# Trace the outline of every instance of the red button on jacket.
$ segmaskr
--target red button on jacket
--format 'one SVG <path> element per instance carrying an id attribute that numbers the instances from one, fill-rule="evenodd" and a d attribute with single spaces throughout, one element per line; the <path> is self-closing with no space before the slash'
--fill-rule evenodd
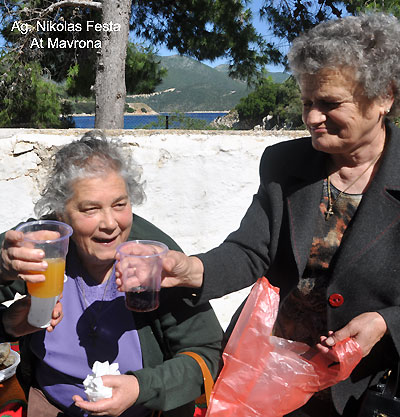
<path id="1" fill-rule="evenodd" d="M 338 307 L 342 305 L 344 301 L 344 297 L 340 294 L 336 293 L 330 295 L 328 300 L 330 305 L 333 307 Z"/>

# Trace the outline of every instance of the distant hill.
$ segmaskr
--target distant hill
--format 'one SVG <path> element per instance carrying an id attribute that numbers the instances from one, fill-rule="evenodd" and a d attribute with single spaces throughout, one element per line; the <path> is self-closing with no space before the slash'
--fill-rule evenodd
<path id="1" fill-rule="evenodd" d="M 161 65 L 168 69 L 168 74 L 153 94 L 147 95 L 127 96 L 127 102 L 140 102 L 146 104 L 158 112 L 172 112 L 176 111 L 180 112 L 201 111 L 229 111 L 237 105 L 242 97 L 246 97 L 252 90 L 248 88 L 246 82 L 233 79 L 228 76 L 228 66 L 220 66 L 213 68 L 193 59 L 184 56 L 174 55 L 175 56 L 160 57 Z M 280 74 L 280 80 L 282 80 L 282 76 L 288 78 L 288 74 L 272 73 L 271 76 L 274 74 Z"/>
<path id="2" fill-rule="evenodd" d="M 268 72 L 268 76 L 270 76 L 275 83 L 281 83 L 285 81 L 289 76 L 289 74 L 288 73 L 280 72 Z M 229 69 L 229 65 L 225 64 L 221 64 L 223 65 L 216 66 L 215 69 L 221 72 L 223 72 L 228 73 Z"/>

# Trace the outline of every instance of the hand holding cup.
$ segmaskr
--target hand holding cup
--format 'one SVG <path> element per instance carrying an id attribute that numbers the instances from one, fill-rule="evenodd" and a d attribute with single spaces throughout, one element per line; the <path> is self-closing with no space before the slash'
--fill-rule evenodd
<path id="1" fill-rule="evenodd" d="M 1 251 L 1 277 L 3 284 L 7 281 L 20 279 L 29 282 L 41 282 L 45 280 L 44 272 L 47 268 L 47 263 L 44 259 L 46 253 L 41 249 L 36 249 L 33 247 L 23 245 L 24 235 L 21 231 L 10 230 L 6 232 Z"/>
<path id="2" fill-rule="evenodd" d="M 168 247 L 160 242 L 145 240 L 139 240 L 122 243 L 117 249 L 117 257 L 119 260 L 118 270 L 120 271 L 120 290 L 125 292 L 125 298 L 126 306 L 129 310 L 136 311 L 150 311 L 158 308 L 159 302 L 159 293 L 161 285 L 162 260 L 168 251 Z"/>
<path id="3" fill-rule="evenodd" d="M 31 306 L 28 317 L 28 322 L 35 327 L 45 328 L 50 325 L 51 317 L 51 313 L 63 290 L 65 265 L 65 261 L 69 243 L 69 238 L 72 234 L 72 228 L 68 225 L 62 222 L 46 220 L 30 222 L 18 226 L 17 231 L 23 233 L 23 240 L 17 243 L 27 251 L 41 250 L 44 254 L 44 257 L 47 267 L 43 273 L 46 279 L 39 282 L 32 280 L 27 280 L 27 285 L 28 291 L 31 296 Z M 35 269 L 27 270 L 27 274 L 33 276 L 42 274 Z"/>

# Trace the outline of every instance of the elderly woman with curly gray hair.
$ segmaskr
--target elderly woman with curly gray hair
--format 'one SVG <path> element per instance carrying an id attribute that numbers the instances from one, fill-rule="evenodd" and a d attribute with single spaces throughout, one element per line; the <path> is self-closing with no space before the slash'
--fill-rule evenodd
<path id="1" fill-rule="evenodd" d="M 304 122 L 311 136 L 270 146 L 265 151 L 260 164 L 260 187 L 238 230 L 229 235 L 220 246 L 204 254 L 188 257 L 171 251 L 166 261 L 164 286 L 183 285 L 202 288 L 193 300 L 196 304 L 248 286 L 264 275 L 281 290 L 281 301 L 275 329 L 275 335 L 317 346 L 326 352 L 338 341 L 352 336 L 361 347 L 363 358 L 348 379 L 312 397 L 308 403 L 290 416 L 356 416 L 360 400 L 369 385 L 376 385 L 384 373 L 398 363 L 400 347 L 400 130 L 388 120 L 400 114 L 400 24 L 395 17 L 377 13 L 349 17 L 322 23 L 295 39 L 288 55 L 289 65 L 300 86 Z"/>
<path id="2" fill-rule="evenodd" d="M 129 150 L 123 150 L 121 143 L 108 140 L 99 132 L 93 131 L 84 135 L 81 139 L 68 144 L 57 151 L 54 158 L 54 166 L 41 197 L 35 208 L 38 218 L 58 219 L 70 225 L 73 230 L 66 262 L 66 277 L 62 301 L 64 316 L 62 320 L 52 320 L 51 332 L 39 331 L 20 339 L 21 363 L 17 372 L 18 378 L 28 397 L 28 417 L 85 416 L 89 414 L 131 417 L 150 417 L 154 410 L 163 410 L 164 416 L 191 417 L 194 411 L 194 399 L 202 393 L 203 377 L 199 364 L 189 356 L 180 354 L 186 350 L 196 353 L 204 359 L 214 376 L 218 370 L 221 353 L 222 330 L 210 305 L 206 304 L 193 309 L 182 301 L 188 289 L 163 289 L 160 293 L 160 307 L 154 311 L 137 313 L 126 309 L 123 294 L 117 290 L 114 267 L 117 246 L 125 241 L 141 239 L 161 241 L 171 249 L 179 250 L 177 244 L 158 228 L 132 212 L 132 204 L 139 204 L 145 197 L 140 179 L 142 169 L 131 159 Z M 20 246 L 22 233 L 11 229 L 5 234 L 1 252 L 1 281 L 4 285 L 0 292 L 1 300 L 12 298 L 15 292 L 26 294 L 25 281 L 44 281 L 44 275 L 39 274 L 47 268 L 42 251 Z M 93 403 L 86 401 L 83 382 L 96 361 L 118 363 L 121 375 L 103 376 L 103 384 L 113 389 L 112 397 Z"/>

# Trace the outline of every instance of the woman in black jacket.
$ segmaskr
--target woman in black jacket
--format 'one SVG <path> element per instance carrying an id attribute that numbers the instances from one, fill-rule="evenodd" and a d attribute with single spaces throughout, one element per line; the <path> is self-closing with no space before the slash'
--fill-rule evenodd
<path id="1" fill-rule="evenodd" d="M 386 369 L 392 367 L 398 360 L 400 349 L 400 168 L 400 132 L 388 119 L 400 115 L 400 24 L 396 18 L 382 14 L 368 14 L 321 23 L 294 41 L 288 56 L 290 67 L 300 86 L 304 122 L 312 136 L 271 146 L 265 150 L 260 166 L 260 187 L 238 230 L 230 235 L 218 248 L 193 257 L 171 252 L 165 262 L 165 286 L 182 285 L 202 288 L 192 300 L 196 304 L 250 285 L 264 275 L 281 290 L 281 301 L 275 332 L 279 336 L 318 346 L 327 351 L 338 341 L 352 336 L 359 344 L 364 357 L 348 379 L 313 398 L 292 416 L 356 416 L 356 404 L 369 385 L 376 384 Z"/>

